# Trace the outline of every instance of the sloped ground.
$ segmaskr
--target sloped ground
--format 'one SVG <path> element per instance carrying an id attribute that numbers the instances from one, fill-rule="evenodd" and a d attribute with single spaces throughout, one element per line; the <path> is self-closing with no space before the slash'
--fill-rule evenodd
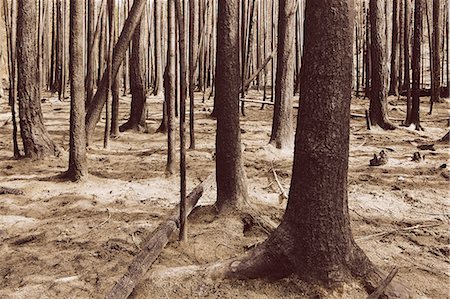
<path id="1" fill-rule="evenodd" d="M 91 175 L 86 182 L 78 184 L 57 181 L 52 177 L 67 169 L 69 103 L 48 97 L 43 106 L 47 127 L 55 141 L 65 150 L 61 156 L 37 162 L 11 159 L 11 125 L 5 99 L 0 104 L 0 186 L 22 189 L 24 195 L 0 195 L 0 298 L 102 298 L 125 271 L 145 238 L 161 221 L 178 200 L 179 178 L 164 175 L 166 140 L 164 135 L 153 133 L 160 121 L 161 99 L 151 97 L 148 118 L 151 134 L 125 133 L 112 142 L 108 151 L 101 147 L 102 125 L 98 127 L 95 142 L 88 154 Z M 398 280 L 409 287 L 416 298 L 447 298 L 449 279 L 449 235 L 448 168 L 439 168 L 449 160 L 449 144 L 434 142 L 448 131 L 448 101 L 437 105 L 432 117 L 422 114 L 426 131 L 419 133 L 406 129 L 386 132 L 378 129 L 366 130 L 364 118 L 352 118 L 349 183 L 349 205 L 353 231 L 356 240 L 374 262 L 387 272 L 394 266 L 399 267 Z M 240 218 L 217 219 L 209 213 L 199 210 L 193 212 L 190 222 L 188 245 L 182 246 L 173 238 L 142 282 L 132 295 L 136 298 L 191 298 L 195 297 L 296 298 L 324 295 L 322 291 L 292 277 L 275 282 L 259 281 L 210 281 L 196 273 L 187 279 L 167 270 L 173 267 L 200 265 L 239 255 L 249 247 L 265 239 L 268 233 L 257 226 L 245 232 Z M 277 222 L 281 219 L 285 203 L 278 204 L 278 189 L 271 170 L 272 163 L 284 187 L 288 190 L 293 156 L 290 151 L 280 152 L 266 145 L 270 135 L 272 108 L 260 109 L 260 104 L 247 104 L 247 116 L 242 118 L 244 156 L 250 194 L 257 204 L 258 212 Z M 188 191 L 214 171 L 214 121 L 208 117 L 211 102 L 202 105 L 199 97 L 196 113 L 197 150 L 188 152 Z M 366 295 L 353 285 L 326 297 L 362 298 Z M 388 164 L 377 167 L 368 166 L 373 154 L 385 149 L 389 157 Z M 435 143 L 435 151 L 420 151 L 426 158 L 421 162 L 412 162 L 411 158 L 418 145 Z M 404 102 L 390 97 L 391 117 L 404 118 Z M 368 105 L 368 100 L 354 99 L 352 113 L 363 114 Z M 214 187 L 202 197 L 202 204 L 214 203 Z M 124 120 L 128 114 L 129 98 L 124 98 L 121 112 Z M 262 96 L 254 91 L 250 97 L 257 98 Z M 424 98 L 423 107 L 428 104 L 428 98 Z"/>

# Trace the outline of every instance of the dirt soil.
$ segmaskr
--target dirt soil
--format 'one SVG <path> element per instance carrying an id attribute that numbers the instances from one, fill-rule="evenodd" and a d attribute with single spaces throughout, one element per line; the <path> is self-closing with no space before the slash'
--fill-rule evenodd
<path id="1" fill-rule="evenodd" d="M 24 195 L 0 195 L 0 298 L 102 298 L 127 269 L 130 262 L 139 251 L 145 239 L 179 200 L 179 176 L 165 176 L 166 135 L 154 133 L 161 120 L 161 98 L 150 97 L 147 121 L 151 133 L 128 132 L 113 140 L 109 150 L 102 149 L 103 119 L 97 129 L 95 141 L 88 151 L 90 175 L 88 180 L 79 184 L 58 181 L 54 177 L 66 169 L 68 162 L 69 99 L 60 103 L 55 96 L 45 95 L 43 107 L 47 127 L 52 137 L 62 149 L 62 155 L 41 161 L 19 160 L 12 159 L 11 120 L 5 97 L 0 102 L 0 186 L 21 189 Z M 387 273 L 396 265 L 399 269 L 396 279 L 408 287 L 414 298 L 449 298 L 449 284 L 449 145 L 436 141 L 448 131 L 449 100 L 436 104 L 433 116 L 427 116 L 429 98 L 422 98 L 422 118 L 425 132 L 416 132 L 411 127 L 388 132 L 375 128 L 368 132 L 365 126 L 365 119 L 360 117 L 368 107 L 368 100 L 353 99 L 350 140 L 349 207 L 354 237 L 373 262 Z M 173 238 L 133 293 L 132 298 L 349 298 L 363 298 L 367 295 L 357 285 L 345 287 L 329 294 L 294 277 L 272 282 L 262 280 L 240 281 L 212 281 L 191 267 L 238 256 L 267 237 L 267 231 L 256 226 L 244 232 L 244 224 L 240 217 L 219 218 L 198 208 L 191 214 L 188 245 L 181 245 Z M 276 223 L 280 222 L 286 202 L 279 204 L 279 190 L 273 176 L 272 164 L 286 192 L 290 184 L 293 150 L 279 151 L 267 145 L 270 136 L 272 107 L 247 103 L 246 116 L 242 118 L 242 139 L 249 191 L 259 214 L 267 216 Z M 199 93 L 196 120 L 197 150 L 188 150 L 188 191 L 214 171 L 215 121 L 209 117 L 212 101 L 203 104 Z M 398 125 L 405 115 L 405 100 L 391 97 L 390 101 L 390 115 Z M 388 164 L 371 168 L 368 161 L 382 149 L 388 154 Z M 127 119 L 130 97 L 123 97 L 121 109 L 121 124 Z M 214 186 L 202 197 L 200 205 L 214 204 Z M 425 158 L 419 162 L 412 161 L 413 152 L 419 152 Z M 434 143 L 434 150 L 419 150 L 417 146 Z M 252 92 L 250 98 L 261 99 L 262 93 Z"/>

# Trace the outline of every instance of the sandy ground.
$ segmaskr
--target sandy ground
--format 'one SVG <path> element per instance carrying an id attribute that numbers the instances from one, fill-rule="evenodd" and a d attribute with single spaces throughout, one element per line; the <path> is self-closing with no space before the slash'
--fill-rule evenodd
<path id="1" fill-rule="evenodd" d="M 0 195 L 0 298 L 102 298 L 126 270 L 144 240 L 178 201 L 179 178 L 165 176 L 166 137 L 154 132 L 160 122 L 161 98 L 150 98 L 148 118 L 149 134 L 127 132 L 111 142 L 110 150 L 103 149 L 101 140 L 103 121 L 96 131 L 96 140 L 88 154 L 90 173 L 88 181 L 78 184 L 57 181 L 52 177 L 67 169 L 69 104 L 47 95 L 43 107 L 47 128 L 54 139 L 64 150 L 60 157 L 49 158 L 43 161 L 15 160 L 11 158 L 11 124 L 5 99 L 0 99 L 0 186 L 22 189 L 24 195 Z M 349 182 L 349 205 L 354 237 L 373 262 L 387 272 L 395 266 L 399 268 L 397 280 L 409 287 L 414 298 L 448 298 L 449 294 L 449 169 L 439 167 L 449 160 L 449 144 L 436 142 L 448 129 L 449 99 L 436 105 L 433 117 L 421 113 L 426 131 L 418 133 L 409 128 L 387 132 L 378 129 L 366 130 L 364 118 L 352 118 Z M 306 297 L 363 298 L 366 294 L 357 286 L 348 286 L 332 294 L 326 294 L 295 277 L 270 282 L 262 280 L 242 281 L 209 281 L 194 271 L 186 278 L 190 266 L 215 262 L 242 254 L 248 247 L 264 240 L 268 233 L 257 227 L 245 232 L 240 218 L 217 218 L 199 209 L 190 216 L 189 243 L 182 246 L 173 238 L 134 293 L 133 298 L 302 298 Z M 285 189 L 289 188 L 293 151 L 280 152 L 266 145 L 270 135 L 272 108 L 260 109 L 260 104 L 247 104 L 247 116 L 242 118 L 244 157 L 249 189 L 253 201 L 257 202 L 258 212 L 279 223 L 286 205 L 278 203 L 279 191 L 272 174 L 272 163 Z M 214 120 L 209 118 L 211 102 L 200 104 L 196 108 L 197 150 L 188 151 L 188 191 L 214 171 Z M 390 98 L 390 115 L 396 119 L 404 118 L 404 99 Z M 369 167 L 369 159 L 381 150 L 385 150 L 389 157 L 388 164 L 378 167 Z M 418 145 L 434 143 L 435 151 L 425 150 L 419 152 L 426 157 L 422 162 L 410 161 Z M 351 113 L 363 114 L 368 105 L 368 100 L 354 99 Z M 202 198 L 201 205 L 213 204 L 215 191 L 213 187 Z M 130 100 L 123 97 L 121 109 L 122 122 L 126 119 Z M 423 98 L 423 111 L 428 105 L 428 98 Z M 260 94 L 253 92 L 251 98 L 261 98 Z M 172 267 L 186 267 L 171 272 Z"/>

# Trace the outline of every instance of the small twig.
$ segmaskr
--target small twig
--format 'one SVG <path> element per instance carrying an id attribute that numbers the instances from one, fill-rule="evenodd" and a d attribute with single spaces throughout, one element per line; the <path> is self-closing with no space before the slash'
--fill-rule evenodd
<path id="1" fill-rule="evenodd" d="M 391 282 L 398 272 L 398 268 L 396 267 L 394 267 L 389 274 L 381 283 L 379 287 L 372 293 L 366 298 L 369 299 L 377 299 L 382 295 L 384 291 L 388 286 Z"/>
<path id="2" fill-rule="evenodd" d="M 364 139 L 362 143 L 353 149 L 354 150 L 356 150 L 360 148 L 365 145 L 366 141 L 366 137 L 364 135 Z"/>
<path id="3" fill-rule="evenodd" d="M 369 239 L 373 237 L 381 236 L 385 236 L 391 234 L 402 231 L 410 231 L 418 229 L 434 227 L 442 225 L 443 224 L 432 224 L 428 225 L 417 225 L 409 227 L 391 230 L 391 231 L 380 232 L 375 234 L 370 235 L 357 238 L 355 240 L 359 241 Z"/>
<path id="4" fill-rule="evenodd" d="M 130 234 L 133 242 L 139 251 L 140 249 L 141 251 L 141 248 L 137 242 L 135 238 L 135 233 L 132 233 Z"/>
<path id="5" fill-rule="evenodd" d="M 110 219 L 111 217 L 111 213 L 109 209 L 107 207 L 108 217 L 108 218 L 97 226 L 92 229 L 98 228 L 102 226 L 107 223 Z"/>

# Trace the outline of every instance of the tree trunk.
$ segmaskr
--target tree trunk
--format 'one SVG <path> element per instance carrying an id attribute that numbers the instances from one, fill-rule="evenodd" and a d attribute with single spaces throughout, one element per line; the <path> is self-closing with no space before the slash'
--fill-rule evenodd
<path id="1" fill-rule="evenodd" d="M 143 22 L 141 19 L 134 32 L 131 54 L 129 63 L 130 67 L 130 86 L 132 97 L 129 120 L 127 122 L 120 126 L 120 131 L 123 132 L 128 130 L 139 131 L 146 131 L 146 116 L 145 112 L 146 108 L 146 90 L 144 80 L 144 69 L 142 66 L 143 57 L 142 40 L 143 35 L 141 31 L 143 27 Z"/>
<path id="2" fill-rule="evenodd" d="M 385 26 L 385 22 L 383 19 L 383 1 L 377 0 L 370 0 L 369 4 L 370 16 L 371 48 L 371 81 L 370 104 L 369 110 L 371 123 L 379 125 L 382 129 L 395 129 L 394 125 L 388 120 L 387 95 L 387 70 L 385 56 L 386 51 Z"/>
<path id="3" fill-rule="evenodd" d="M 279 0 L 278 36 L 278 44 L 277 67 L 275 91 L 275 101 L 271 137 L 269 143 L 280 149 L 291 147 L 294 139 L 293 122 L 294 73 L 295 59 L 294 47 L 295 33 L 295 14 L 297 6 L 295 1 Z"/>
<path id="4" fill-rule="evenodd" d="M 330 287 L 357 279 L 362 280 L 369 291 L 373 291 L 383 278 L 354 240 L 351 232 L 348 208 L 347 182 L 349 147 L 349 129 L 350 105 L 352 93 L 353 29 L 354 14 L 353 1 L 330 1 L 306 1 L 304 58 L 302 63 L 301 88 L 301 100 L 298 118 L 292 179 L 287 208 L 281 224 L 269 237 L 267 241 L 256 248 L 243 260 L 231 262 L 231 268 L 224 276 L 243 278 L 270 277 L 277 278 L 296 273 L 309 281 L 314 280 Z"/>
<path id="5" fill-rule="evenodd" d="M 179 1 L 177 0 L 168 0 L 168 33 L 167 62 L 164 77 L 164 82 L 165 100 L 167 111 L 167 124 L 168 146 L 168 152 L 166 168 L 166 172 L 170 174 L 174 174 L 174 152 L 175 140 L 174 136 L 175 122 L 175 100 L 176 96 L 175 91 L 176 79 L 175 74 L 177 67 L 175 57 L 176 47 L 175 24 L 176 26 L 174 1 Z"/>
<path id="6" fill-rule="evenodd" d="M 430 108 L 429 114 L 431 115 L 434 103 L 440 101 L 440 84 L 441 80 L 440 75 L 440 47 L 441 25 L 441 20 L 440 11 L 441 9 L 440 0 L 433 0 L 433 21 L 432 44 L 432 77 L 431 75 L 432 86 Z"/>
<path id="7" fill-rule="evenodd" d="M 184 0 L 176 0 L 175 4 L 178 27 L 180 64 L 180 115 L 180 165 L 180 224 L 179 241 L 187 241 L 187 209 L 188 209 L 186 201 L 186 149 L 185 126 L 186 102 L 187 93 L 186 70 L 186 52 L 185 29 L 185 21 L 183 13 L 183 9 L 185 6 Z"/>
<path id="8" fill-rule="evenodd" d="M 129 14 L 119 38 L 114 48 L 112 62 L 112 78 L 116 77 L 119 70 L 120 66 L 123 61 L 134 31 L 140 19 L 146 4 L 146 0 L 135 0 Z M 91 140 L 97 123 L 100 118 L 101 112 L 106 101 L 106 93 L 108 88 L 107 75 L 109 71 L 107 68 L 103 74 L 97 90 L 93 98 L 92 103 L 88 108 L 86 118 L 86 129 L 87 143 Z"/>
<path id="9" fill-rule="evenodd" d="M 87 8 L 88 12 L 87 33 L 87 59 L 86 82 L 86 107 L 88 107 L 92 100 L 94 89 L 94 55 L 91 55 L 94 46 L 95 18 L 95 0 L 87 0 L 88 5 Z"/>
<path id="10" fill-rule="evenodd" d="M 197 56 L 198 48 L 197 50 L 198 40 L 198 28 L 197 24 L 196 15 L 198 14 L 196 1 L 189 1 L 189 104 L 190 110 L 189 114 L 190 134 L 190 149 L 195 149 L 195 130 L 194 125 L 195 121 L 194 116 L 195 106 L 194 97 L 195 81 L 196 65 L 195 60 Z"/>
<path id="11" fill-rule="evenodd" d="M 393 0 L 392 28 L 392 44 L 391 59 L 390 80 L 389 91 L 388 95 L 393 95 L 398 96 L 398 88 L 399 90 L 398 81 L 398 71 L 399 67 L 398 66 L 399 62 L 398 57 L 398 50 L 399 24 L 399 0 Z"/>
<path id="12" fill-rule="evenodd" d="M 154 49 L 155 53 L 155 81 L 153 93 L 155 96 L 162 94 L 163 90 L 163 65 L 161 41 L 161 1 L 155 0 L 154 3 L 154 11 L 155 45 Z"/>
<path id="13" fill-rule="evenodd" d="M 246 179 L 243 167 L 241 151 L 241 143 L 239 113 L 239 98 L 240 76 L 239 53 L 239 0 L 231 0 L 227 1 L 219 1 L 218 5 L 217 36 L 217 59 L 216 70 L 215 95 L 217 118 L 216 151 L 217 208 L 221 211 L 231 208 L 238 207 L 243 199 L 247 197 Z"/>
<path id="14" fill-rule="evenodd" d="M 371 97 L 371 65 L 372 67 L 371 58 L 371 37 L 370 30 L 371 32 L 370 23 L 370 17 L 371 13 L 370 11 L 370 7 L 367 8 L 366 19 L 365 41 L 366 46 L 365 65 L 366 74 L 365 75 L 365 97 L 370 99 Z"/>
<path id="15" fill-rule="evenodd" d="M 85 10 L 83 1 L 79 0 L 70 0 L 70 38 L 69 43 L 70 59 L 69 63 L 71 103 L 70 118 L 70 138 L 69 161 L 69 167 L 67 173 L 68 178 L 75 181 L 81 180 L 86 176 L 88 171 L 87 167 L 85 133 L 85 102 L 84 97 L 85 93 L 84 78 L 84 14 Z"/>
<path id="16" fill-rule="evenodd" d="M 16 25 L 17 5 L 11 5 L 10 7 L 7 1 L 3 1 L 3 9 L 6 31 L 7 45 L 8 67 L 9 84 L 8 99 L 9 106 L 11 107 L 11 114 L 13 129 L 12 135 L 13 141 L 13 154 L 15 158 L 20 158 L 20 152 L 18 144 L 17 131 L 16 111 L 17 95 L 17 79 L 16 42 Z"/>
<path id="17" fill-rule="evenodd" d="M 411 85 L 410 80 L 411 82 L 410 75 L 410 42 L 411 32 L 410 28 L 411 16 L 411 5 L 409 0 L 405 0 L 404 3 L 404 87 L 406 90 L 407 98 L 406 117 L 405 124 L 410 119 L 411 109 Z"/>
<path id="18" fill-rule="evenodd" d="M 412 67 L 412 103 L 410 117 L 405 124 L 408 126 L 414 123 L 416 130 L 421 130 L 422 128 L 420 124 L 420 94 L 421 52 L 421 47 L 423 20 L 423 12 L 424 0 L 415 0 L 414 19 L 414 33 L 413 40 Z"/>
<path id="19" fill-rule="evenodd" d="M 40 99 L 40 91 L 38 79 L 38 72 L 36 68 L 37 54 L 37 2 L 33 0 L 24 0 L 19 2 L 18 6 L 17 29 L 17 56 L 18 78 L 18 95 L 19 109 L 20 127 L 24 148 L 25 156 L 34 159 L 41 159 L 48 155 L 56 154 L 57 150 L 44 125 Z"/>

